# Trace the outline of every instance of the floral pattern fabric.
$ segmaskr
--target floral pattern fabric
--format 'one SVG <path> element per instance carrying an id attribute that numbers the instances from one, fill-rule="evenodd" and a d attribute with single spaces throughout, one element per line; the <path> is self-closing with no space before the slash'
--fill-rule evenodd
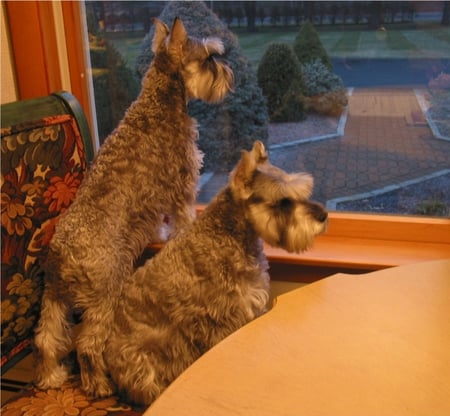
<path id="1" fill-rule="evenodd" d="M 46 256 L 48 245 L 53 234 L 55 225 L 59 217 L 72 203 L 87 168 L 84 146 L 76 121 L 70 114 L 49 117 L 36 121 L 1 129 L 1 300 L 1 367 L 30 344 L 34 335 L 33 329 L 38 318 L 43 285 L 42 263 Z M 73 375 L 61 388 L 42 391 L 31 386 L 1 407 L 2 416 L 140 416 L 145 409 L 131 407 L 121 403 L 116 396 L 100 399 L 88 398 L 81 389 L 79 375 Z"/>
<path id="2" fill-rule="evenodd" d="M 144 408 L 133 408 L 128 405 L 121 403 L 116 396 L 100 399 L 89 399 L 81 389 L 79 377 L 73 376 L 59 389 L 50 389 L 45 391 L 41 391 L 35 388 L 31 388 L 23 393 L 21 397 L 4 405 L 1 410 L 2 416 L 110 416 L 140 416 L 144 412 Z"/>
<path id="3" fill-rule="evenodd" d="M 72 202 L 86 170 L 86 158 L 82 139 L 75 120 L 71 115 L 64 114 L 1 129 L 1 296 L 1 362 L 2 366 L 22 350 L 30 345 L 33 335 L 33 329 L 38 317 L 43 285 L 43 280 L 41 264 L 46 255 L 48 244 L 53 234 L 56 221 Z"/>

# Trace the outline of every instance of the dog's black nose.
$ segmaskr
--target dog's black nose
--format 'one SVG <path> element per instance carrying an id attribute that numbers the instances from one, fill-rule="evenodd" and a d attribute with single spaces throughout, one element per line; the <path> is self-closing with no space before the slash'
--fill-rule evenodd
<path id="1" fill-rule="evenodd" d="M 320 222 L 324 222 L 326 221 L 328 217 L 328 213 L 321 204 L 315 202 L 311 202 L 310 205 L 310 212 L 314 219 L 315 219 Z"/>
<path id="2" fill-rule="evenodd" d="M 328 216 L 328 212 L 324 210 L 323 209 L 322 213 L 319 214 L 317 218 L 320 222 L 325 222 L 327 220 Z"/>

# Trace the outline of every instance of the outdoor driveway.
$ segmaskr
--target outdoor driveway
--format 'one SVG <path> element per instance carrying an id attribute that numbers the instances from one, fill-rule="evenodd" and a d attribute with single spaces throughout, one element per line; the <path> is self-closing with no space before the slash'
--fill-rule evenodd
<path id="1" fill-rule="evenodd" d="M 350 97 L 348 113 L 343 137 L 334 138 L 270 150 L 270 158 L 273 164 L 287 171 L 306 171 L 313 174 L 315 181 L 314 199 L 324 203 L 330 200 L 374 191 L 383 188 L 426 176 L 450 167 L 450 141 L 436 139 L 426 123 L 413 89 L 360 89 L 356 88 Z M 205 203 L 227 182 L 228 173 L 216 173 L 202 187 L 198 200 Z"/>

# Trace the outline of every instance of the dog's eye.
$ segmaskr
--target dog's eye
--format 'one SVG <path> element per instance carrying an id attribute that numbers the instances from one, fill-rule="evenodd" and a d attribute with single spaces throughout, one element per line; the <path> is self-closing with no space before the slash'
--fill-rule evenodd
<path id="1" fill-rule="evenodd" d="M 283 198 L 277 202 L 277 208 L 284 212 L 290 212 L 292 209 L 294 205 L 294 201 L 292 199 L 288 198 Z"/>
<path id="2" fill-rule="evenodd" d="M 262 197 L 255 195 L 251 195 L 251 197 L 249 199 L 249 203 L 252 204 L 260 204 L 264 202 L 264 199 Z"/>

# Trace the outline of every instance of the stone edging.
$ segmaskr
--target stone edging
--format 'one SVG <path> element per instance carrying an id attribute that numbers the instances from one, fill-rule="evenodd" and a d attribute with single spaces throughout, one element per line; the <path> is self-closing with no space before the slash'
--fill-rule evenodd
<path id="1" fill-rule="evenodd" d="M 340 138 L 340 137 L 344 136 L 345 128 L 346 123 L 348 115 L 348 105 L 347 105 L 342 115 L 340 116 L 339 121 L 337 128 L 336 133 L 332 133 L 303 139 L 295 140 L 283 143 L 271 145 L 268 148 L 269 151 L 303 144 L 330 139 Z M 351 96 L 353 92 L 354 88 L 348 88 L 348 95 Z"/>
<path id="2" fill-rule="evenodd" d="M 427 121 L 427 123 L 435 138 L 443 140 L 450 141 L 450 137 L 444 136 L 440 131 L 438 127 L 435 122 L 430 115 L 429 110 L 429 105 L 428 101 L 424 97 L 424 93 L 418 89 L 414 89 L 414 92 L 419 105 Z"/>
<path id="3" fill-rule="evenodd" d="M 396 184 L 388 185 L 388 186 L 371 191 L 352 195 L 344 197 L 340 197 L 329 200 L 326 203 L 326 208 L 329 210 L 336 210 L 339 203 L 343 203 L 347 202 L 356 201 L 362 199 L 367 199 L 384 194 L 390 192 L 398 190 L 407 186 L 415 184 L 444 175 L 450 173 L 450 169 L 444 169 L 431 174 L 409 180 Z"/>

